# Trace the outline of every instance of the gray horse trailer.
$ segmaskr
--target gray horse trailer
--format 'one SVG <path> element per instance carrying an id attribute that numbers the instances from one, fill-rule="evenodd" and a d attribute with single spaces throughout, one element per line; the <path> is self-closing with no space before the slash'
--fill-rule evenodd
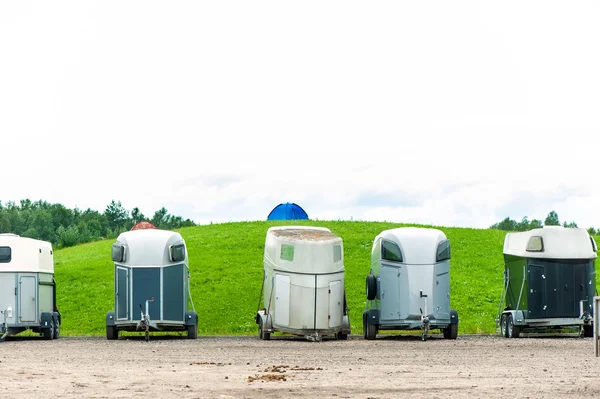
<path id="1" fill-rule="evenodd" d="M 120 234 L 112 248 L 112 259 L 114 263 L 114 296 L 115 310 L 106 314 L 106 327 L 107 339 L 117 339 L 120 331 L 144 331 L 148 341 L 150 331 L 187 331 L 188 338 L 193 339 L 197 338 L 198 328 L 198 318 L 196 312 L 188 310 L 189 288 L 189 277 L 188 256 L 185 242 L 179 233 L 155 229 L 130 231 Z"/>
<path id="2" fill-rule="evenodd" d="M 5 339 L 7 335 L 17 334 L 28 329 L 41 334 L 48 340 L 59 338 L 60 332 L 61 316 L 56 304 L 56 284 L 54 278 L 54 272 L 53 253 L 51 244 L 47 242 L 18 236 L 13 234 L 0 234 L 0 341 Z"/>
<path id="3" fill-rule="evenodd" d="M 364 338 L 375 339 L 379 330 L 423 330 L 422 340 L 425 340 L 430 329 L 440 329 L 446 339 L 456 339 L 458 334 L 458 313 L 450 307 L 450 243 L 442 231 L 428 228 L 399 228 L 384 231 L 375 238 L 372 250 L 370 272 L 366 279 L 366 293 L 367 299 L 363 316 Z"/>

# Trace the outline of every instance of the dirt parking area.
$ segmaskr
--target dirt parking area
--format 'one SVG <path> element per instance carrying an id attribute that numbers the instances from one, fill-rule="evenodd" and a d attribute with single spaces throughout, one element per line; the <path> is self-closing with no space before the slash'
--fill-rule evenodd
<path id="1" fill-rule="evenodd" d="M 95 338 L 61 338 L 55 341 L 44 341 L 37 339 L 15 338 L 0 344 L 0 397 L 39 398 L 51 397 L 72 398 L 113 398 L 138 396 L 160 398 L 388 398 L 414 397 L 418 398 L 515 397 L 524 398 L 591 397 L 600 396 L 600 358 L 595 357 L 592 339 L 571 337 L 506 339 L 484 336 L 460 336 L 455 342 L 434 337 L 423 343 L 418 337 L 392 336 L 368 342 L 359 336 L 353 336 L 347 341 L 331 341 L 313 342 L 285 337 L 274 337 L 269 341 L 261 341 L 255 337 L 201 337 L 196 340 L 170 337 L 153 337 L 150 342 L 135 338 L 121 338 L 117 341 Z"/>

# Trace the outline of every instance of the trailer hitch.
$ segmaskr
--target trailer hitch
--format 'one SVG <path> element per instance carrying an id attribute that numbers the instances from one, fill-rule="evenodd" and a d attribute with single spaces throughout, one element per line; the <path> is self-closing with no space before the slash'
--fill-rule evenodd
<path id="1" fill-rule="evenodd" d="M 420 318 L 420 323 L 423 331 L 422 338 L 421 336 L 422 341 L 426 341 L 428 334 L 430 323 L 429 315 L 425 313 L 424 313 L 422 308 L 420 308 L 421 315 Z M 427 295 L 422 294 L 424 293 L 420 289 L 420 298 L 424 298 L 424 303 L 425 311 L 427 311 Z"/>
<path id="2" fill-rule="evenodd" d="M 153 302 L 154 301 L 154 297 L 153 296 L 151 300 L 146 300 L 146 305 L 145 314 L 141 304 L 139 304 L 141 313 L 141 319 L 137 326 L 136 330 L 145 330 L 145 339 L 148 343 L 149 339 L 149 335 L 150 321 L 149 311 L 148 306 L 149 308 L 149 302 Z"/>

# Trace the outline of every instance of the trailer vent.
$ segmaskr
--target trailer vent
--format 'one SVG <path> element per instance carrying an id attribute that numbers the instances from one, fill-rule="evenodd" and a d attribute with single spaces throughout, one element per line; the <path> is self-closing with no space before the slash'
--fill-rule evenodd
<path id="1" fill-rule="evenodd" d="M 529 240 L 526 249 L 529 252 L 543 252 L 544 250 L 543 240 L 541 236 L 531 236 Z"/>

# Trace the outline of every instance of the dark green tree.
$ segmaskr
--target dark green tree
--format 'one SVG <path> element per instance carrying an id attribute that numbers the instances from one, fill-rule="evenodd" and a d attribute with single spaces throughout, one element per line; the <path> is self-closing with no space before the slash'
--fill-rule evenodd
<path id="1" fill-rule="evenodd" d="M 549 226 L 560 226 L 560 224 L 559 219 L 557 214 L 553 209 L 547 216 L 544 222 L 544 225 Z"/>

